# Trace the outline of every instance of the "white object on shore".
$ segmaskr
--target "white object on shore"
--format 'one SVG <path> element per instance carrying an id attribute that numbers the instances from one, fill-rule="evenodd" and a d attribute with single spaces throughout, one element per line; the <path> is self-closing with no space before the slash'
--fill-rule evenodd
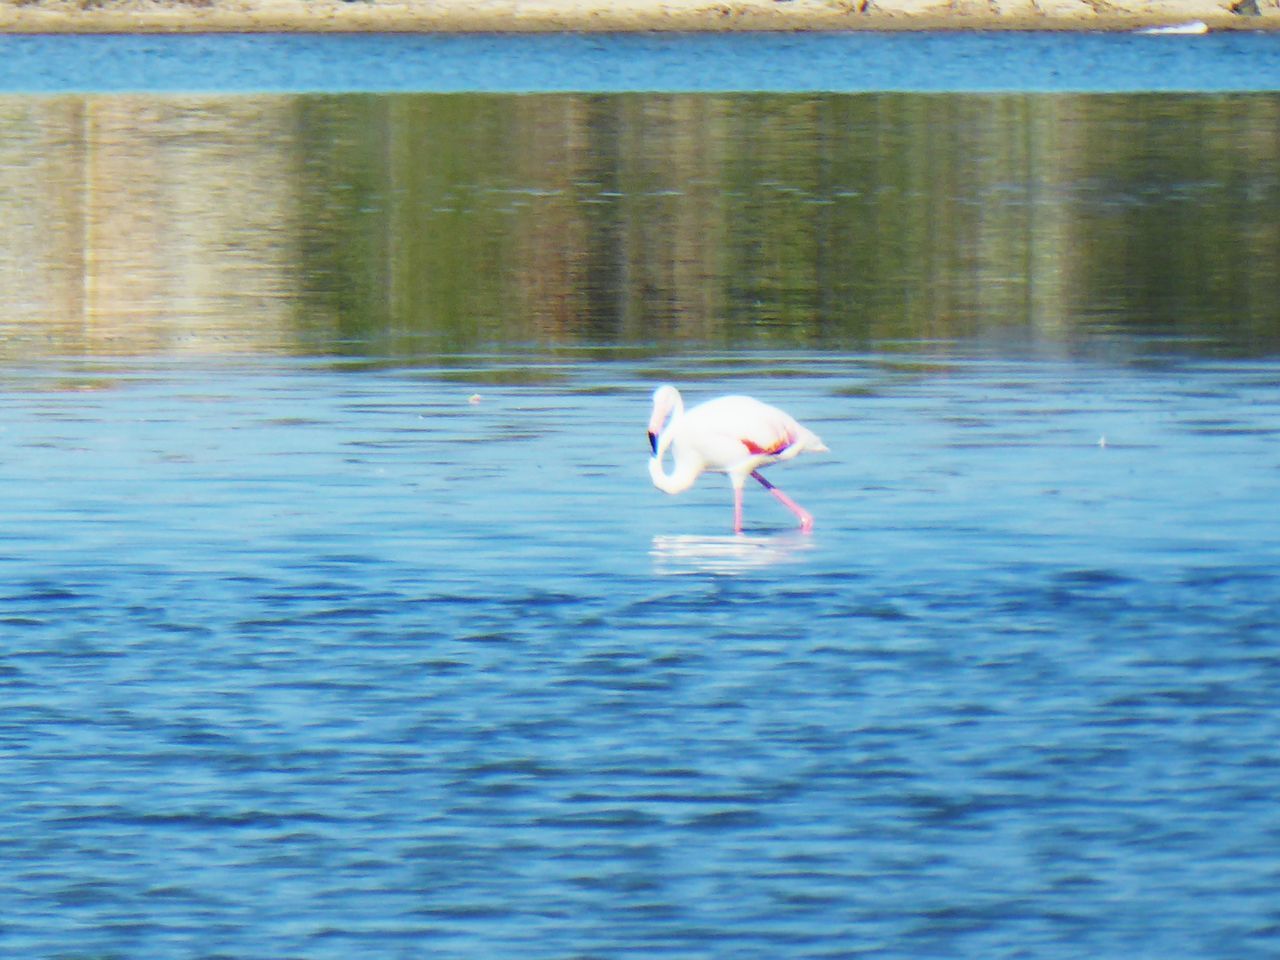
<path id="1" fill-rule="evenodd" d="M 1209 29 L 1206 23 L 1197 20 L 1183 23 L 1151 27 L 1135 30 L 1137 34 L 1152 35 L 1202 35 L 1208 33 Z"/>

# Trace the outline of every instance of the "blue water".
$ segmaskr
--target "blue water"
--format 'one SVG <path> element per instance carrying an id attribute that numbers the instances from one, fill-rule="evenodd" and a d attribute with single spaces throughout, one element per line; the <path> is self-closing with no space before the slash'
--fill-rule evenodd
<path id="1" fill-rule="evenodd" d="M 1280 950 L 1279 738 L 1280 368 L 1273 358 L 1226 361 L 1128 340 L 1098 357 L 920 344 L 864 354 L 497 355 L 375 363 L 285 357 L 53 359 L 8 366 L 0 383 L 0 631 L 0 783 L 0 950 L 21 957 L 728 957 L 1274 957 Z M 730 490 L 715 476 L 675 499 L 652 489 L 645 471 L 648 394 L 657 377 L 677 380 L 692 398 L 746 391 L 782 405 L 822 434 L 833 452 L 774 468 L 770 475 L 818 518 L 809 536 L 762 491 L 748 491 L 745 536 L 729 537 Z"/>
<path id="2" fill-rule="evenodd" d="M 918 92 L 1216 92 L 1280 90 L 1280 38 L 1273 34 L 1221 33 L 1204 36 L 1146 36 L 1126 34 L 926 33 L 848 33 L 840 34 L 618 35 L 499 36 L 495 35 L 0 36 L 0 92 L 386 92 L 725 91 L 828 92 L 901 91 Z"/>
<path id="3" fill-rule="evenodd" d="M 691 345 L 536 349 L 495 339 L 491 354 L 337 358 L 372 348 L 352 340 L 314 343 L 315 357 L 273 351 L 267 327 L 243 344 L 195 311 L 154 341 L 140 334 L 148 317 L 86 312 L 87 333 L 13 319 L 0 383 L 0 904 L 0 956 L 52 958 L 761 958 L 1269 958 L 1280 954 L 1280 712 L 1280 516 L 1280 364 L 1238 308 L 1191 339 L 1126 333 L 1129 314 L 1100 330 L 1044 328 L 1006 341 L 874 342 L 862 352 L 710 352 Z M 0 37 L 0 89 L 19 92 L 391 90 L 1277 90 L 1271 36 L 727 36 L 723 37 Z M 699 397 L 746 391 L 785 407 L 820 433 L 832 452 L 772 469 L 770 476 L 817 517 L 809 536 L 761 490 L 747 491 L 745 535 L 731 537 L 731 492 L 716 476 L 674 499 L 651 488 L 645 466 L 649 391 L 667 378 Z M 148 356 L 66 356 L 80 340 L 104 351 L 173 342 Z"/>

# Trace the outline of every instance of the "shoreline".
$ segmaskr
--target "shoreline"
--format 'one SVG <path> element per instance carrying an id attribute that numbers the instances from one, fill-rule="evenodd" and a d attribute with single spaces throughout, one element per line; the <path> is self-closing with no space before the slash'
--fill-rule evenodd
<path id="1" fill-rule="evenodd" d="M 1051 31 L 1123 32 L 1149 30 L 1188 33 L 1224 31 L 1269 31 L 1280 29 L 1280 0 L 1139 0 L 1122 4 L 1098 0 L 719 0 L 409 0 L 0 0 L 0 34 L 178 33 L 553 33 L 664 32 Z"/>

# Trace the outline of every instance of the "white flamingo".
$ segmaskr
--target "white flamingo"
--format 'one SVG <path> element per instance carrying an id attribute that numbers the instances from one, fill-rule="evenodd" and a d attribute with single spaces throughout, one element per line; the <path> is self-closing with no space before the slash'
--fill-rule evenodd
<path id="1" fill-rule="evenodd" d="M 824 452 L 828 450 L 819 437 L 785 412 L 748 396 L 732 395 L 709 400 L 686 411 L 679 390 L 666 383 L 655 390 L 648 432 L 652 453 L 648 468 L 655 487 L 671 495 L 689 489 L 704 471 L 727 473 L 734 492 L 734 533 L 742 533 L 742 489 L 747 477 L 754 478 L 799 518 L 801 529 L 808 532 L 813 526 L 813 516 L 757 472 L 768 464 L 791 459 L 804 452 Z M 674 456 L 674 470 L 667 474 L 662 463 L 668 448 Z"/>

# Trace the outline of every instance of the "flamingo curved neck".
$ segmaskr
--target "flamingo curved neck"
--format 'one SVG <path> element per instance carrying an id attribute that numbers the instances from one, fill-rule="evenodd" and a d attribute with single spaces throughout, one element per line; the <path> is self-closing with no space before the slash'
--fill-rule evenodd
<path id="1" fill-rule="evenodd" d="M 654 457 L 649 460 L 649 471 L 653 484 L 659 489 L 668 494 L 677 494 L 691 488 L 701 471 L 686 469 L 682 470 L 678 462 L 673 473 L 667 474 L 664 470 L 660 459 Z"/>
<path id="2" fill-rule="evenodd" d="M 663 461 L 672 441 L 672 433 L 678 419 L 677 415 L 659 437 L 656 450 L 648 464 L 650 476 L 654 486 L 668 494 L 677 494 L 690 488 L 695 482 L 702 471 L 701 465 L 691 458 L 680 459 L 678 452 L 673 452 L 674 465 L 671 473 L 667 473 L 663 465 Z"/>

